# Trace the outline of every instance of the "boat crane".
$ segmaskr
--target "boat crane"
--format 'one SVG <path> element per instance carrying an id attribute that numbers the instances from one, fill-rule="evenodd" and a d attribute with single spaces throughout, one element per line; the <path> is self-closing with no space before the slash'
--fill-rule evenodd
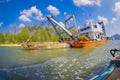
<path id="1" fill-rule="evenodd" d="M 109 42 L 106 40 L 102 40 L 104 39 L 98 40 L 91 39 L 91 42 L 89 38 L 87 39 L 86 35 L 84 34 L 87 34 L 88 36 L 88 32 L 85 31 L 86 30 L 91 31 L 89 30 L 94 31 L 95 31 L 95 34 L 96 34 L 96 27 L 99 32 L 99 37 L 100 35 L 102 36 L 98 38 L 100 38 L 105 35 L 105 31 L 104 24 L 103 22 L 99 22 L 98 25 L 102 25 L 100 26 L 102 27 L 99 26 L 99 28 L 95 26 L 98 26 L 95 24 L 90 25 L 86 27 L 85 27 L 84 31 L 82 32 L 87 32 L 83 34 L 82 33 L 83 37 L 82 35 L 83 40 L 81 39 L 80 39 L 79 35 L 81 35 L 81 33 L 79 32 L 83 30 L 79 28 L 78 27 L 76 24 L 76 20 L 74 15 L 70 16 L 66 21 L 65 19 L 64 25 L 61 24 L 54 19 L 53 18 L 53 17 L 49 15 L 48 17 L 47 15 L 47 18 L 49 21 L 53 26 L 53 27 L 55 30 L 60 39 L 60 40 L 64 41 L 64 38 L 60 35 L 64 33 L 66 33 L 68 36 L 69 34 L 69 36 L 72 40 L 72 42 L 70 42 L 71 47 L 78 48 L 82 47 L 91 46 L 103 44 Z M 72 18 L 73 20 L 74 26 L 72 27 L 70 27 L 70 24 L 68 27 L 67 22 L 71 20 Z M 76 34 L 74 35 L 68 30 L 74 28 L 75 28 L 76 32 Z M 97 39 L 98 37 L 98 33 L 97 36 L 94 36 L 93 34 L 89 34 L 89 36 L 92 35 L 92 39 L 93 37 Z M 60 30 L 59 32 L 58 27 L 62 29 L 63 31 L 64 32 L 60 33 Z"/>
<path id="2" fill-rule="evenodd" d="M 74 15 L 72 15 L 66 20 L 65 20 L 64 24 L 66 25 L 62 25 L 54 19 L 53 18 L 52 16 L 48 15 L 47 18 L 49 21 L 53 26 L 53 27 L 55 30 L 57 34 L 62 41 L 64 41 L 64 39 L 61 35 L 61 34 L 66 33 L 68 35 L 69 35 L 70 38 L 72 38 L 72 40 L 77 41 L 79 41 L 78 36 L 78 34 L 75 35 L 77 36 L 72 36 L 74 35 L 70 32 L 68 31 L 71 29 L 75 28 L 76 29 L 76 33 L 79 33 L 79 31 L 78 27 L 76 23 L 76 20 Z M 74 26 L 73 26 L 69 28 L 68 29 L 67 22 L 71 20 L 72 18 L 74 22 Z M 59 32 L 57 27 L 59 27 L 64 31 L 61 33 Z"/>

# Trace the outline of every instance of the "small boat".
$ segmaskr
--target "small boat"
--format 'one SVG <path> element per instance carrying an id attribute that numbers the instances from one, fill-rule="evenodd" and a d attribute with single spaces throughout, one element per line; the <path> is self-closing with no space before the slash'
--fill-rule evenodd
<path id="1" fill-rule="evenodd" d="M 120 50 L 116 49 L 111 49 L 110 52 L 113 57 L 110 63 L 110 65 L 105 72 L 100 75 L 95 77 L 89 80 L 120 80 L 120 55 L 115 55 L 117 51 L 118 52 L 119 51 L 120 53 Z"/>
<path id="2" fill-rule="evenodd" d="M 78 48 L 80 48 L 90 46 L 100 45 L 108 42 L 110 40 L 103 40 L 99 41 L 82 41 L 78 42 L 76 41 L 75 43 L 75 41 L 71 43 L 71 47 Z"/>
<path id="3" fill-rule="evenodd" d="M 28 43 L 24 43 L 23 42 L 22 47 L 26 49 L 33 50 L 38 49 L 38 46 Z"/>
<path id="4" fill-rule="evenodd" d="M 26 42 L 22 44 L 22 47 L 29 50 L 42 49 L 51 49 L 62 48 L 66 48 L 71 46 L 67 43 L 53 42 L 39 43 L 40 42 L 34 43 L 28 43 L 30 42 L 26 43 Z"/>

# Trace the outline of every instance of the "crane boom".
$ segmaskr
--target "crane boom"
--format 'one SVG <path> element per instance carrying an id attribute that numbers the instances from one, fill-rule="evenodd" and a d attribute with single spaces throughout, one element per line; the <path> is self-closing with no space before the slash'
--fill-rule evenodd
<path id="1" fill-rule="evenodd" d="M 65 28 L 66 27 L 62 25 L 55 20 L 50 16 L 47 16 L 48 20 L 50 20 L 50 22 L 52 22 L 60 27 L 70 36 L 72 36 L 72 33 L 71 33 Z"/>
<path id="2" fill-rule="evenodd" d="M 58 27 L 62 28 L 63 31 L 67 34 L 74 40 L 75 40 L 73 37 L 72 33 L 71 33 L 66 29 L 64 25 L 62 25 L 55 20 L 50 16 L 47 16 L 47 18 L 53 26 L 55 29 L 57 33 L 61 40 L 61 38 L 60 33 L 56 30 L 56 26 L 60 26 Z"/>

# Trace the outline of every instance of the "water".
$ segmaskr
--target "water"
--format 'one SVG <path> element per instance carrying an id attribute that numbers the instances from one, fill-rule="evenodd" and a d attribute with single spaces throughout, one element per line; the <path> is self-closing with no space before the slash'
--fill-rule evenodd
<path id="1" fill-rule="evenodd" d="M 112 57 L 109 52 L 110 49 L 116 48 L 120 49 L 120 41 L 116 40 L 117 41 L 111 41 L 107 44 L 98 46 L 82 48 L 66 48 L 62 49 L 42 50 L 24 50 L 23 48 L 17 47 L 0 47 L 0 76 L 1 76 L 0 80 L 40 80 L 88 80 L 93 77 L 100 74 L 105 71 L 105 70 L 109 65 L 109 63 Z M 5 79 L 1 79 L 3 78 Z"/>

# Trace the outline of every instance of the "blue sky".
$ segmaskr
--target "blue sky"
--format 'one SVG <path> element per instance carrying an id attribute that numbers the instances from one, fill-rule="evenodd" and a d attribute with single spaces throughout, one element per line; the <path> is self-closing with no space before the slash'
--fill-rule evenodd
<path id="1" fill-rule="evenodd" d="M 110 36 L 114 34 L 119 33 L 120 35 L 120 28 L 119 30 L 120 24 L 120 0 L 0 0 L 0 32 L 3 32 L 7 30 L 12 31 L 13 29 L 13 25 L 17 25 L 17 27 L 21 28 L 25 26 L 23 25 L 35 25 L 33 24 L 39 25 L 41 21 L 43 21 L 47 24 L 49 24 L 49 23 L 46 18 L 46 15 L 53 15 L 54 17 L 58 22 L 63 21 L 67 18 L 66 17 L 72 14 L 76 14 L 75 15 L 77 19 L 77 23 L 79 26 L 83 26 L 87 21 L 91 20 L 95 23 L 97 23 L 99 21 L 104 21 L 106 30 L 108 36 Z"/>

